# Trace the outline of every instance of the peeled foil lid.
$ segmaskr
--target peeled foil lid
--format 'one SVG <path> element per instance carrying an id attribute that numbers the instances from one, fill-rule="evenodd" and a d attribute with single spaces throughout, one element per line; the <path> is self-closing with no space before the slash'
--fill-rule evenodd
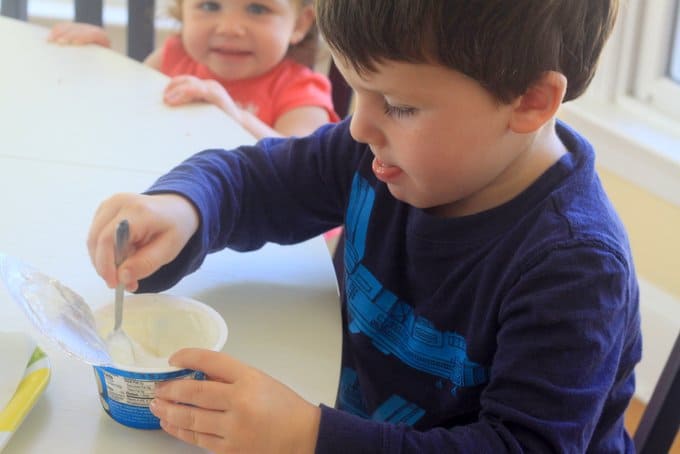
<path id="1" fill-rule="evenodd" d="M 93 313 L 82 297 L 55 279 L 45 275 L 15 258 L 0 253 L 0 276 L 13 299 L 22 309 L 32 323 L 44 336 L 57 345 L 67 353 L 91 365 L 104 366 L 113 364 L 108 352 L 106 343 L 98 334 Z"/>

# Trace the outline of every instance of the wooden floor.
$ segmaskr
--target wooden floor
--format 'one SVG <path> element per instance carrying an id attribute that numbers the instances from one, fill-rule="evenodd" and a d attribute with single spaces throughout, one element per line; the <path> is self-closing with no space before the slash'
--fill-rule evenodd
<path id="1" fill-rule="evenodd" d="M 640 419 L 644 411 L 645 405 L 640 401 L 636 399 L 633 399 L 630 404 L 625 416 L 625 424 L 627 429 L 630 434 L 633 434 L 638 425 Z M 669 453 L 670 454 L 680 454 L 680 435 L 677 435 Z"/>

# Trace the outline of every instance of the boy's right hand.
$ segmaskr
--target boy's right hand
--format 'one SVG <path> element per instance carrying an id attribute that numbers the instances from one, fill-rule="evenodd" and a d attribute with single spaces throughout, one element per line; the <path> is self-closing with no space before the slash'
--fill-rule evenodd
<path id="1" fill-rule="evenodd" d="M 104 29 L 98 26 L 89 24 L 72 22 L 62 22 L 57 24 L 52 28 L 48 37 L 48 41 L 64 45 L 75 45 L 96 44 L 105 47 L 110 47 L 110 41 Z"/>
<path id="2" fill-rule="evenodd" d="M 110 288 L 116 287 L 121 281 L 129 292 L 138 289 L 138 281 L 152 274 L 162 266 L 172 261 L 181 251 L 198 228 L 199 222 L 199 215 L 194 205 L 182 196 L 173 194 L 144 195 L 128 193 L 121 193 L 113 196 L 102 203 L 97 210 L 90 228 L 87 241 L 88 252 L 96 270 Z M 116 269 L 114 257 L 114 240 L 116 227 L 122 219 L 127 219 L 130 227 L 129 249 L 127 259 Z"/>

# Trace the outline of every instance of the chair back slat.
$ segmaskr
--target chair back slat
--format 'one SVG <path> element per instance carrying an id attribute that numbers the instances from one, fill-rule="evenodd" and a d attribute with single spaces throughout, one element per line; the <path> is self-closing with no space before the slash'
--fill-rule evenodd
<path id="1" fill-rule="evenodd" d="M 0 14 L 9 17 L 21 20 L 27 20 L 28 16 L 27 11 L 27 0 L 0 0 Z"/>
<path id="2" fill-rule="evenodd" d="M 103 23 L 103 0 L 75 0 L 75 22 L 88 23 L 101 26 Z"/>
<path id="3" fill-rule="evenodd" d="M 656 385 L 634 436 L 634 442 L 637 454 L 649 454 L 668 453 L 677 434 L 680 424 L 680 335 L 678 335 L 668 359 Z"/>
<path id="4" fill-rule="evenodd" d="M 128 0 L 128 17 L 127 40 L 127 55 L 141 62 L 153 51 L 155 44 L 155 29 L 154 25 L 155 13 L 155 0 Z"/>

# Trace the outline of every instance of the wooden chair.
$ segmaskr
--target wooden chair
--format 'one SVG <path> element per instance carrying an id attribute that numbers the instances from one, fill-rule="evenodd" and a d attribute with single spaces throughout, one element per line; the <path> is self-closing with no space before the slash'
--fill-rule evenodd
<path id="1" fill-rule="evenodd" d="M 643 414 L 638 427 L 633 437 L 637 454 L 657 454 L 669 452 L 680 426 L 680 334 L 679 334 L 653 392 L 650 400 Z"/>
<path id="2" fill-rule="evenodd" d="M 127 55 L 139 61 L 149 55 L 154 48 L 154 28 L 155 0 L 128 0 L 127 47 Z M 99 25 L 103 25 L 103 0 L 74 0 L 74 21 Z M 22 20 L 28 20 L 28 0 L 0 0 L 0 14 Z"/>

